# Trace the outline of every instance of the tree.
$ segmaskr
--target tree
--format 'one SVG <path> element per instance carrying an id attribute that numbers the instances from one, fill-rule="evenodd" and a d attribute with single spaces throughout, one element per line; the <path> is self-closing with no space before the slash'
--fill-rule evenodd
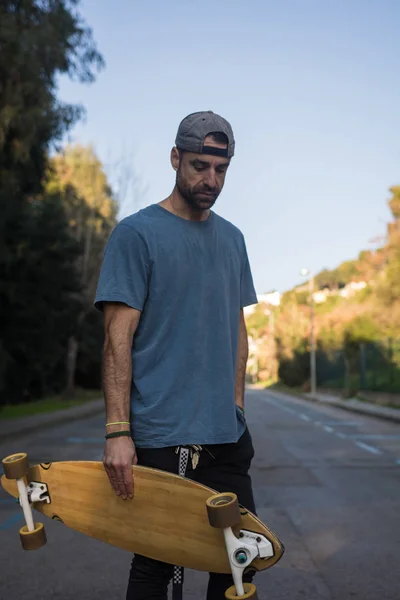
<path id="1" fill-rule="evenodd" d="M 57 98 L 57 79 L 63 74 L 86 84 L 94 81 L 94 74 L 102 68 L 104 62 L 94 43 L 91 32 L 77 11 L 78 0 L 1 0 L 0 5 L 0 246 L 0 384 L 3 400 L 21 400 L 23 396 L 34 398 L 58 379 L 53 376 L 56 363 L 64 352 L 65 333 L 68 329 L 72 313 L 68 310 L 58 319 L 58 307 L 68 300 L 71 310 L 77 308 L 71 296 L 75 287 L 75 265 L 78 249 L 66 226 L 64 210 L 57 195 L 41 196 L 49 152 L 55 148 L 65 133 L 83 114 L 83 107 L 63 104 Z M 46 359 L 36 346 L 40 342 L 47 350 Z M 39 326 L 42 333 L 35 336 Z"/>
<path id="2" fill-rule="evenodd" d="M 78 0 L 3 0 L 0 5 L 0 173 L 2 186 L 30 194 L 40 191 L 48 151 L 83 114 L 82 106 L 63 104 L 56 98 L 57 78 L 63 74 L 86 84 L 94 80 L 94 71 L 102 68 L 104 61 L 96 49 L 91 32 L 77 12 Z"/>
<path id="3" fill-rule="evenodd" d="M 392 213 L 393 219 L 387 226 L 387 234 L 388 242 L 386 248 L 386 266 L 383 272 L 383 276 L 377 290 L 378 296 L 385 307 L 392 308 L 400 302 L 400 209 L 400 186 L 391 187 L 392 196 L 389 202 L 389 206 Z"/>
<path id="4" fill-rule="evenodd" d="M 81 285 L 80 310 L 77 315 L 68 342 L 67 365 L 67 395 L 73 395 L 75 386 L 75 378 L 80 341 L 83 326 L 92 308 L 105 245 L 116 222 L 117 203 L 114 198 L 102 165 L 92 147 L 70 146 L 51 160 L 46 185 L 47 192 L 60 194 L 67 215 L 71 234 L 81 248 L 81 253 L 76 262 L 76 268 Z"/>
<path id="5" fill-rule="evenodd" d="M 116 159 L 112 159 L 110 151 L 104 165 L 105 172 L 107 172 L 111 187 L 113 191 L 113 195 L 118 205 L 118 220 L 120 220 L 136 211 L 144 205 L 144 201 L 148 191 L 148 185 L 144 183 L 142 178 L 135 169 L 135 164 L 134 153 L 123 148 Z"/>
<path id="6" fill-rule="evenodd" d="M 4 403 L 34 399 L 52 390 L 60 390 L 64 382 L 61 370 L 64 360 L 66 347 L 74 315 L 79 311 L 80 293 L 80 283 L 76 275 L 75 262 L 79 253 L 79 246 L 70 236 L 66 216 L 60 198 L 56 196 L 49 196 L 24 208 L 30 215 L 16 224 L 18 231 L 6 230 L 10 238 L 17 236 L 20 242 L 15 248 L 13 267 L 0 278 L 0 324 L 1 338 L 0 351 L 2 367 L 0 374 L 0 393 Z"/>
<path id="7" fill-rule="evenodd" d="M 280 308 L 275 326 L 275 333 L 277 341 L 279 359 L 284 358 L 292 359 L 296 349 L 306 347 L 309 337 L 310 318 L 309 313 L 309 309 L 297 303 L 296 299 L 296 295 L 293 295 L 292 300 Z"/>
<path id="8" fill-rule="evenodd" d="M 260 302 L 251 314 L 246 317 L 246 325 L 250 340 L 249 349 L 249 356 L 248 371 L 252 376 L 264 381 L 276 381 L 278 369 L 277 354 L 277 348 L 275 338 L 275 309 L 266 303 Z"/>

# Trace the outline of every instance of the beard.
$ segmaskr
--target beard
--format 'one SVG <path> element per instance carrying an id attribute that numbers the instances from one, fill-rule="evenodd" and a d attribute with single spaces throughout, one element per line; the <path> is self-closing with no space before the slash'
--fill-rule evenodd
<path id="1" fill-rule="evenodd" d="M 201 184 L 193 187 L 188 186 L 184 179 L 180 177 L 179 168 L 176 177 L 176 186 L 182 197 L 191 208 L 200 212 L 202 211 L 209 210 L 215 203 L 219 195 L 221 190 Z"/>

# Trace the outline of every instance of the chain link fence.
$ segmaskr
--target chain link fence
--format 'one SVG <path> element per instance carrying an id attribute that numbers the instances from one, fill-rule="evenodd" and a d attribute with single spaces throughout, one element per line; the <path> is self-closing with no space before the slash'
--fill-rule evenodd
<path id="1" fill-rule="evenodd" d="M 328 354 L 321 351 L 317 352 L 317 375 L 318 387 L 353 390 L 366 390 L 379 392 L 400 393 L 400 339 L 389 339 L 376 342 L 362 343 Z"/>

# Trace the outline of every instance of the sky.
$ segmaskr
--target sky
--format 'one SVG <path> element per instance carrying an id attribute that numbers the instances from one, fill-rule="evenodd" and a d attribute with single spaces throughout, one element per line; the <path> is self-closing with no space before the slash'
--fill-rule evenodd
<path id="1" fill-rule="evenodd" d="M 204 0 L 199 2 L 188 0 L 84 0 L 79 11 L 93 31 L 94 39 L 107 64 L 90 86 L 61 78 L 57 95 L 62 101 L 83 104 L 87 117 L 70 131 L 64 143 L 92 144 L 116 188 L 120 184 L 114 164 L 128 165 L 139 180 L 136 190 L 131 187 L 119 212 L 120 218 L 167 197 L 173 189 L 175 176 L 169 161 L 179 123 L 188 113 L 210 109 L 226 118 L 233 127 L 237 147 L 221 194 L 213 210 L 239 227 L 245 237 L 257 294 L 275 290 L 282 292 L 303 281 L 300 272 L 303 267 L 314 273 L 357 257 L 361 250 L 376 248 L 375 237 L 384 235 L 391 215 L 387 205 L 391 186 L 400 184 L 400 2 L 394 0 Z"/>

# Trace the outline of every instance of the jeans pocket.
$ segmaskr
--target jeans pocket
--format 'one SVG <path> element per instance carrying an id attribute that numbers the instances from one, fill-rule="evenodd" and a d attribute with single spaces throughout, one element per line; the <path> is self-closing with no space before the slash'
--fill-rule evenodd
<path id="1" fill-rule="evenodd" d="M 245 431 L 239 440 L 238 445 L 238 459 L 247 465 L 247 468 L 250 468 L 250 465 L 254 457 L 255 453 L 251 435 L 247 425 L 246 426 Z"/>

